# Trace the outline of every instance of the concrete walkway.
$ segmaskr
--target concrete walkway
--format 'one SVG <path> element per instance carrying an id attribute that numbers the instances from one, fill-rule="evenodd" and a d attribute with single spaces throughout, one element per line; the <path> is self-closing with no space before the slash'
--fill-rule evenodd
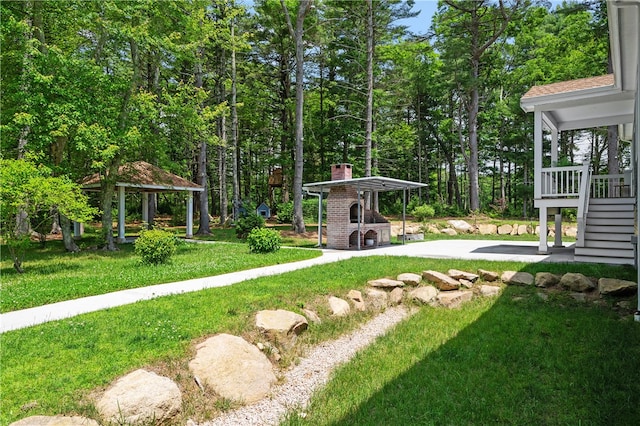
<path id="1" fill-rule="evenodd" d="M 323 250 L 322 256 L 312 259 L 292 263 L 270 266 L 220 275 L 121 291 L 60 302 L 32 308 L 0 314 L 0 333 L 67 318 L 82 314 L 124 305 L 168 295 L 199 291 L 204 289 L 227 286 L 255 278 L 280 274 L 313 266 L 335 262 L 355 257 L 372 256 L 403 256 L 433 258 L 508 261 L 529 262 L 573 262 L 573 248 L 553 249 L 551 255 L 536 255 L 538 242 L 490 241 L 468 240 L 444 240 L 400 245 L 358 251 Z"/>

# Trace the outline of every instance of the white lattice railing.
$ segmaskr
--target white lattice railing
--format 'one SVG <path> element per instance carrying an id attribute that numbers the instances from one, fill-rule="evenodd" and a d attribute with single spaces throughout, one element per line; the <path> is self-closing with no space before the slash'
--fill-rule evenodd
<path id="1" fill-rule="evenodd" d="M 612 175 L 593 175 L 591 179 L 590 194 L 591 198 L 610 198 L 629 197 L 631 193 L 630 179 L 624 174 L 616 174 Z"/>
<path id="2" fill-rule="evenodd" d="M 542 198 L 575 198 L 580 196 L 580 185 L 584 167 L 582 166 L 572 166 L 568 167 L 542 168 L 541 193 Z"/>

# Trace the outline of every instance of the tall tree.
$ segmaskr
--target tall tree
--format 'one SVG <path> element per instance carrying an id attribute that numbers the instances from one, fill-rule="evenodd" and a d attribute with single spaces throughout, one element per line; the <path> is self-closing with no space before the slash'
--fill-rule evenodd
<path id="1" fill-rule="evenodd" d="M 293 26 L 285 0 L 280 0 L 283 9 L 290 34 L 294 41 L 295 46 L 296 82 L 295 134 L 295 146 L 294 179 L 293 184 L 294 198 L 293 203 L 294 207 L 293 230 L 297 233 L 304 233 L 306 231 L 302 209 L 302 186 L 304 162 L 303 156 L 304 148 L 304 131 L 303 127 L 304 97 L 304 24 L 305 18 L 312 6 L 314 0 L 300 0 L 296 17 L 295 27 Z"/>

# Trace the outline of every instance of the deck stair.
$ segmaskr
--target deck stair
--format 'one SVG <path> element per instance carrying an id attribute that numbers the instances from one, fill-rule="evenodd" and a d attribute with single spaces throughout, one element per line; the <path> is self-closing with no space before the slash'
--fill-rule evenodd
<path id="1" fill-rule="evenodd" d="M 634 234 L 634 198 L 590 198 L 586 221 L 584 239 L 584 247 L 575 247 L 574 260 L 582 262 L 618 264 L 634 264 L 635 255 L 631 239 Z"/>

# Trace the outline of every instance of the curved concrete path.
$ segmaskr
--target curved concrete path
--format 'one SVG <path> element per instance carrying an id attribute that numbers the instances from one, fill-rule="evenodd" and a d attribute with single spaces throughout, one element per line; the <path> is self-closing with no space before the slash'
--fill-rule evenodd
<path id="1" fill-rule="evenodd" d="M 402 256 L 435 258 L 491 260 L 534 262 L 573 262 L 573 249 L 559 249 L 549 255 L 536 255 L 538 242 L 491 241 L 469 240 L 443 240 L 401 245 L 396 245 L 373 249 L 358 251 L 323 250 L 322 256 L 312 259 L 285 264 L 264 267 L 214 276 L 126 290 L 60 302 L 32 308 L 0 314 L 0 333 L 6 332 L 52 321 L 73 317 L 78 315 L 164 296 L 197 291 L 210 288 L 227 286 L 255 278 L 280 274 L 317 265 L 330 263 L 355 257 L 370 256 Z"/>

